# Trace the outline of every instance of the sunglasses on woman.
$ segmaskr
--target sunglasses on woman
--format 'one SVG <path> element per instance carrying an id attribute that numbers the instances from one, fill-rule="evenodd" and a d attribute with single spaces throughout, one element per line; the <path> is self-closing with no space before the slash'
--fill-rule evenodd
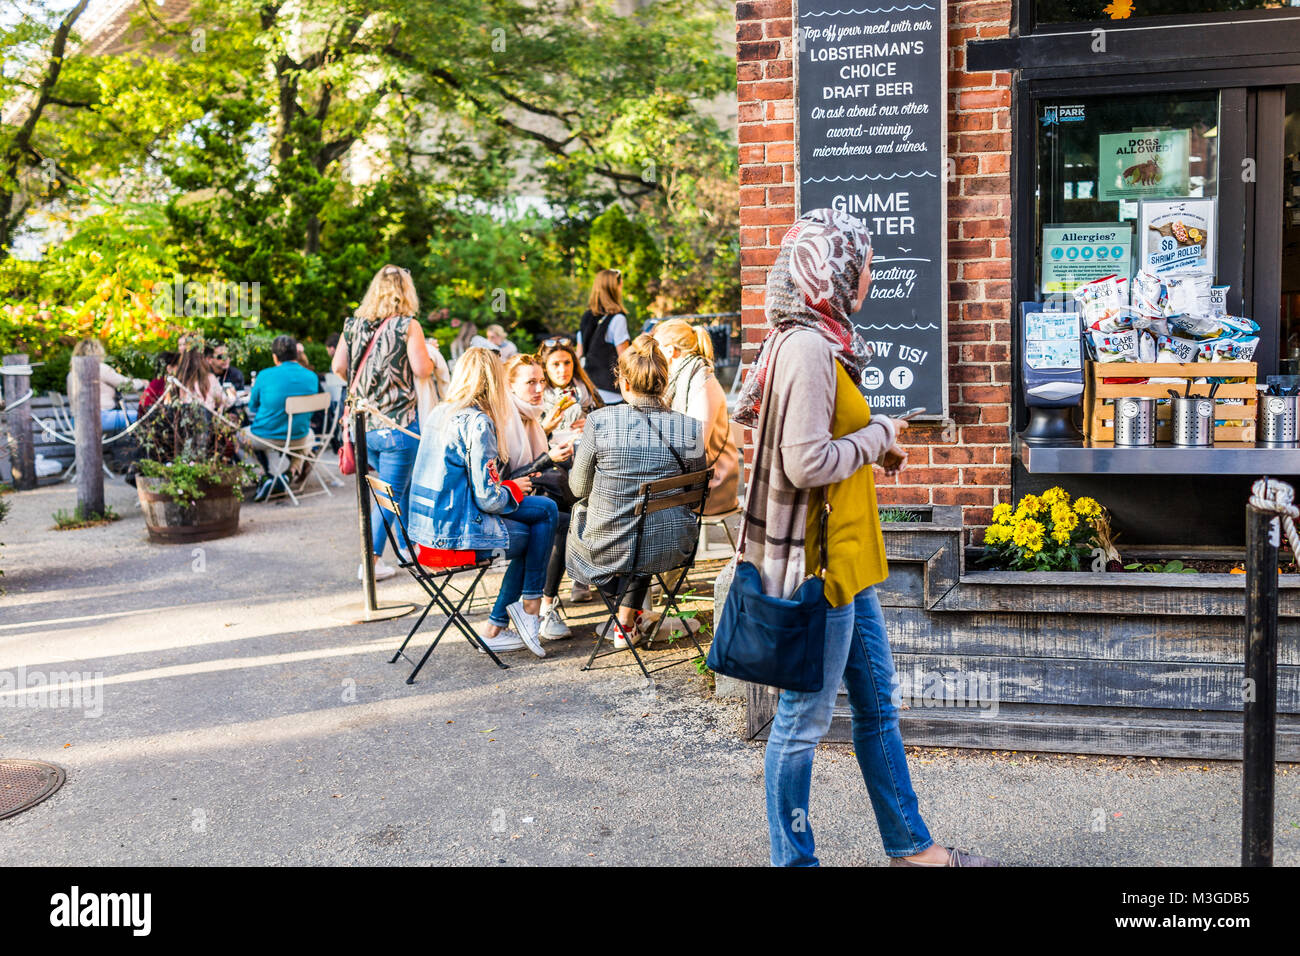
<path id="1" fill-rule="evenodd" d="M 561 346 L 570 346 L 574 345 L 573 339 L 566 337 L 552 337 L 544 340 L 542 343 L 542 348 L 553 348 Z"/>

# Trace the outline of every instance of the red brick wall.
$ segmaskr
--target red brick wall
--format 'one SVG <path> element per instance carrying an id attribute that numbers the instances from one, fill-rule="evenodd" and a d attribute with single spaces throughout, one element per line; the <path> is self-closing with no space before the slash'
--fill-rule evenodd
<path id="1" fill-rule="evenodd" d="M 967 528 L 988 524 L 993 504 L 1010 498 L 1010 375 L 1011 294 L 1010 279 L 1010 73 L 965 73 L 965 44 L 968 39 L 1007 36 L 1011 10 L 1010 0 L 957 0 L 947 3 L 949 48 L 948 157 L 956 162 L 956 178 L 948 183 L 949 295 L 949 427 L 916 426 L 908 432 L 909 465 L 896 480 L 876 474 L 881 504 L 963 504 Z M 740 213 L 744 360 L 751 360 L 763 336 L 764 284 L 783 234 L 795 218 L 792 7 L 790 0 L 740 0 L 737 5 Z"/>

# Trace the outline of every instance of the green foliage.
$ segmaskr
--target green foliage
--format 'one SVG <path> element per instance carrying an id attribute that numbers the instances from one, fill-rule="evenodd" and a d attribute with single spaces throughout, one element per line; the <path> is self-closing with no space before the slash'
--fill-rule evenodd
<path id="1" fill-rule="evenodd" d="M 61 509 L 56 510 L 52 516 L 55 523 L 56 530 L 71 530 L 96 526 L 120 520 L 121 516 L 111 506 L 105 505 L 103 512 L 87 512 L 80 502 L 71 512 Z"/>
<path id="2" fill-rule="evenodd" d="M 140 474 L 147 477 L 164 479 L 156 491 L 174 499 L 181 508 L 192 508 L 204 495 L 209 486 L 231 486 L 235 497 L 242 499 L 242 487 L 253 479 L 256 470 L 249 464 L 213 460 L 160 462 L 147 459 L 140 462 Z"/>
<path id="3" fill-rule="evenodd" d="M 212 415 L 200 404 L 171 401 L 139 429 L 142 458 L 139 463 L 139 473 L 146 477 L 163 479 L 158 489 L 160 493 L 170 496 L 183 508 L 192 508 L 210 485 L 231 486 L 236 497 L 242 497 L 242 486 L 252 481 L 256 471 L 251 465 L 235 461 L 237 430 L 223 419 Z"/>
<path id="4" fill-rule="evenodd" d="M 289 7 L 252 0 L 195 0 L 181 20 L 164 27 L 142 4 L 131 41 L 95 57 L 74 46 L 28 148 L 18 150 L 16 126 L 0 124 L 0 190 L 16 198 L 19 226 L 56 220 L 56 228 L 26 232 L 22 255 L 40 254 L 40 263 L 4 259 L 16 246 L 7 232 L 0 240 L 0 349 L 53 357 L 86 335 L 98 335 L 124 363 L 173 343 L 184 329 L 227 341 L 282 330 L 311 342 L 338 331 L 379 268 L 389 261 L 412 269 L 424 312 L 444 307 L 481 325 L 498 322 L 523 344 L 544 330 L 573 331 L 595 268 L 622 268 L 629 307 L 636 312 L 732 311 L 740 307 L 735 143 L 709 116 L 709 105 L 734 92 L 734 61 L 717 34 L 731 25 L 731 9 L 711 0 L 659 0 L 624 16 L 612 0 L 589 0 L 579 7 L 557 0 L 382 0 L 360 7 L 348 0 L 307 0 Z M 5 102 L 22 95 L 15 78 L 38 75 L 47 63 L 58 13 L 0 28 Z M 213 308 L 212 298 L 173 295 L 176 281 L 257 290 L 256 314 Z M 36 156 L 54 160 L 57 177 L 34 165 Z"/>
<path id="5" fill-rule="evenodd" d="M 879 520 L 883 523 L 905 523 L 918 522 L 922 520 L 922 514 L 905 508 L 893 507 L 879 509 Z"/>
<path id="6" fill-rule="evenodd" d="M 983 564 L 1001 569 L 1023 571 L 1080 571 L 1099 543 L 1097 526 L 1105 520 L 1105 512 L 1095 500 L 1085 496 L 1071 502 L 1071 496 L 1060 487 L 1052 487 L 1039 495 L 1025 494 L 1014 509 L 1009 503 L 998 504 L 993 511 L 994 524 L 985 530 Z"/>
<path id="7" fill-rule="evenodd" d="M 1164 563 L 1160 562 L 1148 563 L 1136 562 L 1124 565 L 1125 571 L 1131 571 L 1151 573 L 1199 573 L 1196 568 L 1186 567 L 1181 560 L 1174 559 Z"/>

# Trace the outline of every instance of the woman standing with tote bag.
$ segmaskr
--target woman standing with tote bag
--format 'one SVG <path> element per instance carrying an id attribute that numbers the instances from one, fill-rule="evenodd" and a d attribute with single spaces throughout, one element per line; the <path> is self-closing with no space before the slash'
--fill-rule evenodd
<path id="1" fill-rule="evenodd" d="M 782 691 L 765 754 L 766 801 L 773 865 L 818 866 L 809 816 L 812 765 L 815 747 L 830 726 L 839 686 L 846 684 L 852 708 L 854 748 L 892 866 L 997 866 L 996 861 L 935 845 L 922 819 L 910 780 L 892 692 L 896 673 L 875 585 L 888 576 L 871 468 L 874 463 L 894 474 L 907 458 L 894 442 L 907 423 L 872 415 L 858 387 L 873 350 L 854 330 L 851 318 L 865 299 L 870 281 L 871 239 L 865 223 L 845 214 L 821 208 L 802 215 L 785 236 L 765 289 L 768 334 L 743 390 L 735 420 L 760 427 L 745 508 L 743 556 L 760 571 L 765 595 L 789 599 L 804 581 L 808 548 L 825 555 L 823 582 L 826 604 L 822 687 L 819 692 Z"/>

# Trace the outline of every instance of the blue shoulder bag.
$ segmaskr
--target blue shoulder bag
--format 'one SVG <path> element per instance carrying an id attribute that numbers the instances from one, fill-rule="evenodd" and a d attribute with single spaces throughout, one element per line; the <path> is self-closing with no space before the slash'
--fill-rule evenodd
<path id="1" fill-rule="evenodd" d="M 817 692 L 823 689 L 826 605 L 823 582 L 826 566 L 826 550 L 829 503 L 820 508 L 819 574 L 806 580 L 789 600 L 765 594 L 759 570 L 753 563 L 743 560 L 746 527 L 742 526 L 734 575 L 715 626 L 715 630 L 706 665 L 716 673 L 757 684 L 795 691 Z M 766 408 L 772 375 L 768 376 L 762 405 Z M 761 426 L 759 449 L 763 447 Z"/>

